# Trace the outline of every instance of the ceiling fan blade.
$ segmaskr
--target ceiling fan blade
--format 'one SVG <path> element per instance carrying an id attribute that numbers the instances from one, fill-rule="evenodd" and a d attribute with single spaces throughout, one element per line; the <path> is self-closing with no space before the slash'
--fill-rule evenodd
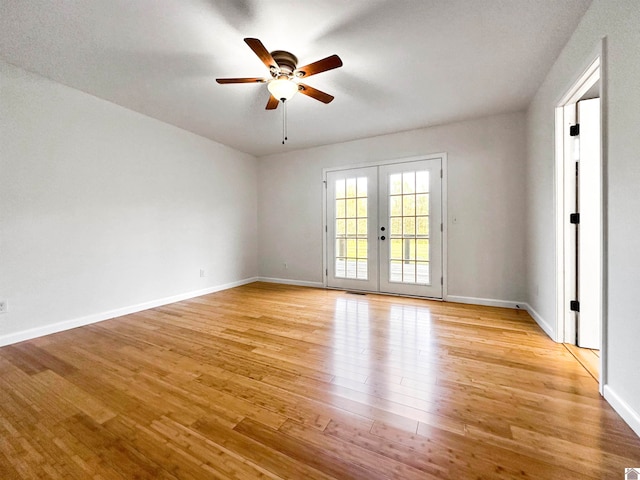
<path id="1" fill-rule="evenodd" d="M 278 65 L 273 58 L 268 50 L 264 46 L 260 40 L 255 38 L 245 38 L 244 40 L 245 42 L 269 69 L 278 67 Z"/>
<path id="2" fill-rule="evenodd" d="M 248 77 L 246 78 L 222 78 L 216 79 L 216 82 L 220 84 L 224 84 L 245 83 L 264 83 L 266 80 L 263 78 L 258 78 Z"/>
<path id="3" fill-rule="evenodd" d="M 273 95 L 270 95 L 269 99 L 266 106 L 266 110 L 272 110 L 277 108 L 279 103 L 279 100 L 274 97 Z"/>
<path id="4" fill-rule="evenodd" d="M 302 67 L 296 68 L 296 75 L 300 76 L 305 78 L 319 73 L 340 67 L 343 65 L 342 61 L 338 55 L 333 55 L 312 63 Z"/>
<path id="5" fill-rule="evenodd" d="M 327 104 L 334 100 L 333 96 L 326 93 L 304 84 L 298 84 L 300 93 L 304 94 L 322 102 Z"/>

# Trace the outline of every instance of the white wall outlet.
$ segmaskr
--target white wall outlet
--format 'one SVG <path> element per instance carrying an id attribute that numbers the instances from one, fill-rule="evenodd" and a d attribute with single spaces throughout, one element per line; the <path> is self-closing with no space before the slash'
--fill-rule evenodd
<path id="1" fill-rule="evenodd" d="M 284 268 L 284 269 L 288 269 L 288 264 L 286 262 L 283 264 Z"/>
<path id="2" fill-rule="evenodd" d="M 200 269 L 200 277 L 206 277 L 206 273 L 205 269 Z"/>
<path id="3" fill-rule="evenodd" d="M 6 300 L 0 300 L 0 314 L 5 313 L 6 313 L 8 309 L 8 305 Z"/>

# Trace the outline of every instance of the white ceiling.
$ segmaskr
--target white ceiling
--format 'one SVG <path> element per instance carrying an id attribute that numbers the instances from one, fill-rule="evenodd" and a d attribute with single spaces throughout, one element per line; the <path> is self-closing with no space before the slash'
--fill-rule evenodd
<path id="1" fill-rule="evenodd" d="M 0 56 L 7 62 L 110 101 L 257 156 L 417 128 L 525 108 L 592 0 L 143 0 L 0 0 Z M 268 93 L 264 84 L 218 85 L 216 77 L 268 76 L 268 70 L 244 42 L 243 37 L 258 37 L 269 50 L 284 49 L 298 56 L 300 66 L 337 53 L 345 66 L 309 78 L 304 82 L 337 97 L 328 106 L 301 94 L 289 102 L 289 144 L 281 145 L 282 110 L 265 111 Z"/>

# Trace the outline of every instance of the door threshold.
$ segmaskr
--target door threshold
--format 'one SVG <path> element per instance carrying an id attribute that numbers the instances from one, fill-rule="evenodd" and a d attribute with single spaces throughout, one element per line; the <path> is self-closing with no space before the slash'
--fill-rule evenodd
<path id="1" fill-rule="evenodd" d="M 600 359 L 599 357 L 601 351 L 585 348 L 576 347 L 576 345 L 564 343 L 565 347 L 569 352 L 598 383 L 599 381 Z"/>
<path id="2" fill-rule="evenodd" d="M 397 297 L 406 298 L 411 298 L 434 301 L 444 302 L 443 298 L 404 294 L 400 294 L 396 293 L 375 291 L 361 290 L 346 290 L 343 288 L 334 287 L 330 286 L 323 287 L 328 290 L 341 291 L 347 294 L 362 295 L 372 294 L 377 295 L 393 296 Z"/>

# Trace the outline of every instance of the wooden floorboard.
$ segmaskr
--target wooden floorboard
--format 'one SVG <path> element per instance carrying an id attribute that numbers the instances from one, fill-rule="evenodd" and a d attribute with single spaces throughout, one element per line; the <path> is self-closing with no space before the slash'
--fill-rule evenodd
<path id="1" fill-rule="evenodd" d="M 640 440 L 599 395 L 597 383 L 565 346 L 551 342 L 525 311 L 447 303 L 379 295 L 355 295 L 339 291 L 260 283 L 255 283 L 1 348 L 0 349 L 0 479 L 144 479 L 397 479 L 510 478 L 562 479 L 624 478 L 624 468 L 640 466 Z"/>

